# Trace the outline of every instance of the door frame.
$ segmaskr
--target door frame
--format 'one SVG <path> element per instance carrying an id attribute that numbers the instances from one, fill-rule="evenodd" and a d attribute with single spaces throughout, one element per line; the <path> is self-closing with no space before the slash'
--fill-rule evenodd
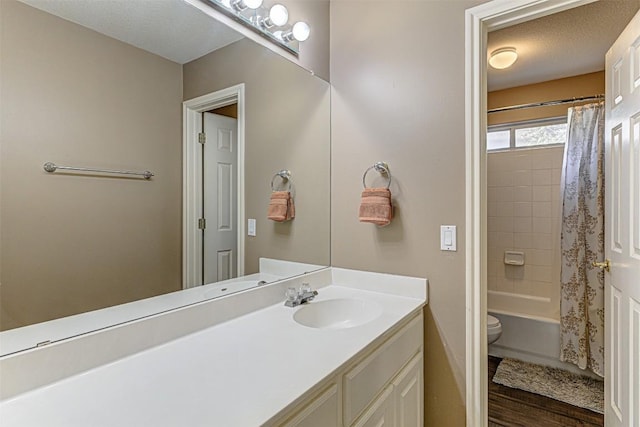
<path id="1" fill-rule="evenodd" d="M 237 214 L 237 276 L 244 276 L 245 246 L 244 238 L 245 196 L 244 164 L 245 160 L 245 85 L 244 83 L 188 100 L 183 102 L 183 199 L 182 222 L 183 228 L 182 261 L 183 272 L 182 287 L 184 289 L 196 286 L 202 282 L 202 234 L 198 228 L 198 219 L 202 210 L 202 151 L 197 137 L 202 128 L 202 113 L 214 109 L 237 103 L 237 153 L 238 157 L 237 178 L 237 186 L 238 198 L 236 210 Z"/>
<path id="2" fill-rule="evenodd" d="M 465 242 L 466 274 L 466 426 L 486 426 L 488 417 L 487 385 L 488 386 L 486 327 L 487 260 L 486 255 L 487 232 L 486 227 L 486 159 L 487 103 L 487 32 L 496 30 L 590 3 L 597 0 L 494 0 L 466 10 L 465 23 L 465 106 L 466 226 Z"/>

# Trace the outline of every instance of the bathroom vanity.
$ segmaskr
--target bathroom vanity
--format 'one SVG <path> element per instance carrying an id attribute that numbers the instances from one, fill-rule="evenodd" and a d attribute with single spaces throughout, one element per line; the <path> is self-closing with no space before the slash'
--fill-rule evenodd
<path id="1" fill-rule="evenodd" d="M 45 425 L 50 426 L 124 426 L 131 425 L 178 426 L 360 426 L 377 425 L 381 422 L 404 426 L 423 425 L 423 328 L 422 309 L 427 301 L 427 280 L 333 268 L 322 270 L 172 311 L 1 358 L 0 421 L 3 426 Z M 312 302 L 291 308 L 284 305 L 285 289 L 298 286 L 308 282 L 319 293 Z"/>
<path id="2" fill-rule="evenodd" d="M 318 391 L 291 409 L 287 408 L 284 415 L 266 425 L 301 426 L 374 426 L 385 425 L 408 426 L 423 426 L 423 386 L 422 315 L 418 314 L 412 318 L 380 345 L 372 344 L 364 349 L 362 356 L 349 363 L 335 375 L 314 388 Z"/>

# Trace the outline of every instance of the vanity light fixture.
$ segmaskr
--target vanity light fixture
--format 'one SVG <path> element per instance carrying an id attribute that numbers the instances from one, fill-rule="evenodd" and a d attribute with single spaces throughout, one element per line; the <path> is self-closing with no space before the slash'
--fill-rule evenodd
<path id="1" fill-rule="evenodd" d="M 271 7 L 268 16 L 260 21 L 260 25 L 265 29 L 269 29 L 275 26 L 284 26 L 288 21 L 288 11 L 285 6 L 280 4 L 276 4 Z"/>
<path id="2" fill-rule="evenodd" d="M 229 0 L 222 3 L 230 3 L 230 6 L 235 10 L 239 12 L 247 9 L 258 9 L 262 4 L 264 0 Z"/>
<path id="3" fill-rule="evenodd" d="M 286 31 L 278 31 L 274 32 L 275 37 L 285 42 L 290 42 L 296 40 L 300 42 L 304 41 L 308 39 L 310 33 L 310 29 L 308 25 L 304 22 L 297 22 L 290 30 Z"/>
<path id="4" fill-rule="evenodd" d="M 490 55 L 489 62 L 490 66 L 496 69 L 505 69 L 513 65 L 516 61 L 518 57 L 517 50 L 513 47 L 505 47 L 493 51 Z"/>
<path id="5" fill-rule="evenodd" d="M 292 29 L 291 34 L 294 39 L 299 41 L 303 41 L 307 40 L 310 34 L 310 28 L 308 24 L 301 21 L 294 24 Z M 286 33 L 285 35 L 282 37 L 286 37 Z"/>
<path id="6" fill-rule="evenodd" d="M 300 21 L 296 22 L 293 26 L 288 26 L 289 14 L 287 9 L 284 5 L 277 3 L 268 8 L 263 5 L 263 0 L 208 0 L 209 4 L 219 11 L 233 18 L 240 23 L 287 50 L 295 55 L 298 55 L 299 49 L 299 43 L 308 39 L 310 34 L 310 27 L 306 22 Z"/>

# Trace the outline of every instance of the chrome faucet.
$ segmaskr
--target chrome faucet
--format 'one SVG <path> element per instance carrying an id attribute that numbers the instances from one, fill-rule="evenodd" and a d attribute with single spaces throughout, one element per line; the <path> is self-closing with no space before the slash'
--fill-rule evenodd
<path id="1" fill-rule="evenodd" d="M 284 295 L 288 298 L 285 302 L 285 306 L 291 307 L 295 307 L 308 302 L 314 299 L 318 294 L 317 290 L 312 290 L 308 283 L 303 283 L 298 291 L 293 287 L 288 287 Z"/>

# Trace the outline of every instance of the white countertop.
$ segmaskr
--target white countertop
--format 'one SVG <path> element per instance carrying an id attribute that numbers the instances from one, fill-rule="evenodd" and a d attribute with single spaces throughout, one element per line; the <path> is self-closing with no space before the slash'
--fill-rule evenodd
<path id="1" fill-rule="evenodd" d="M 337 298 L 355 298 L 378 303 L 383 308 L 381 316 L 370 322 L 353 328 L 328 330 L 305 327 L 293 321 L 293 313 L 300 308 L 287 308 L 281 302 L 84 372 L 0 402 L 0 423 L 4 426 L 222 426 L 256 426 L 264 424 L 317 384 L 326 378 L 400 321 L 419 311 L 425 303 L 424 299 L 393 295 L 340 286 L 332 285 L 321 288 L 314 302 Z"/>
<path id="2" fill-rule="evenodd" d="M 251 274 L 202 286 L 198 286 L 127 303 L 17 328 L 0 332 L 0 356 L 11 354 L 16 352 L 35 347 L 39 344 L 45 342 L 55 342 L 104 328 L 164 312 L 213 298 L 230 294 L 257 286 L 259 281 L 272 282 L 309 273 L 327 267 L 318 265 L 263 258 L 259 258 L 259 273 Z"/>

